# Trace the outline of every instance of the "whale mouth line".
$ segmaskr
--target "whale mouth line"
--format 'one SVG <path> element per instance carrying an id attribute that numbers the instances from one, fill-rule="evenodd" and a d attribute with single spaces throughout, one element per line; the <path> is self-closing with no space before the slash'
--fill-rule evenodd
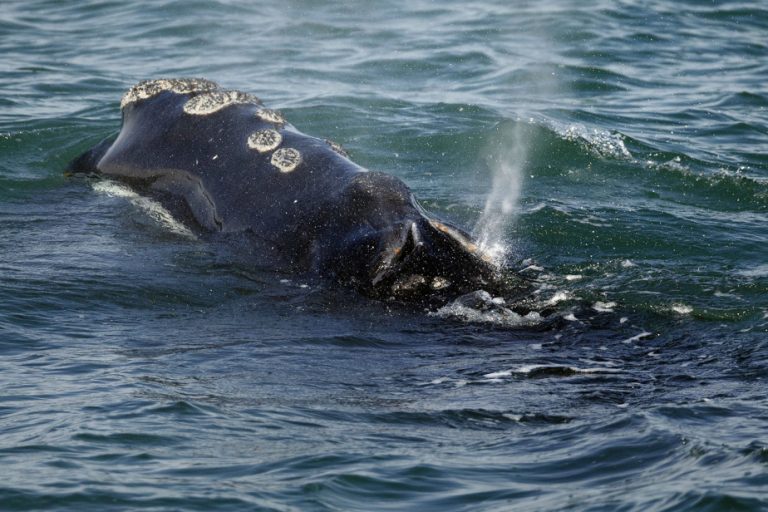
<path id="1" fill-rule="evenodd" d="M 385 252 L 383 257 L 376 267 L 375 274 L 372 280 L 372 285 L 375 287 L 392 276 L 400 273 L 399 271 L 413 255 L 414 251 L 418 251 L 424 244 L 423 238 L 419 232 L 417 225 L 414 221 L 410 221 L 406 228 L 402 229 L 399 239 L 395 246 L 388 248 Z"/>

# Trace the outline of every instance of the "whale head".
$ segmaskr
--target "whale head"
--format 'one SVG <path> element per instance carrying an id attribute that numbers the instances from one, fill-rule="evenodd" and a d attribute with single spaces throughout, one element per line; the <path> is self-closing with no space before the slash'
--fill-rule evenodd
<path id="1" fill-rule="evenodd" d="M 375 172 L 360 173 L 347 185 L 334 203 L 332 230 L 336 243 L 324 246 L 328 248 L 318 260 L 321 272 L 353 286 L 365 294 L 376 298 L 418 301 L 459 295 L 482 289 L 498 290 L 503 281 L 501 270 L 467 233 L 456 227 L 433 218 L 419 207 L 407 186 L 398 179 L 389 175 Z"/>

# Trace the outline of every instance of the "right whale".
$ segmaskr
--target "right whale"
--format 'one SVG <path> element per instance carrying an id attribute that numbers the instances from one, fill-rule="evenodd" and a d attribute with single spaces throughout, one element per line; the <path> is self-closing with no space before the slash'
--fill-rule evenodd
<path id="1" fill-rule="evenodd" d="M 372 297 L 403 300 L 445 299 L 481 289 L 497 291 L 508 286 L 509 278 L 466 232 L 434 217 L 419 206 L 409 188 L 398 178 L 379 172 L 371 172 L 352 162 L 338 145 L 299 132 L 276 111 L 264 108 L 254 95 L 223 89 L 207 79 L 181 79 L 144 80 L 130 89 L 122 98 L 122 127 L 117 137 L 106 139 L 71 162 L 68 171 L 95 173 L 122 181 L 140 193 L 153 197 L 182 221 L 201 232 L 249 235 L 256 258 L 278 262 L 283 268 L 326 276 Z"/>

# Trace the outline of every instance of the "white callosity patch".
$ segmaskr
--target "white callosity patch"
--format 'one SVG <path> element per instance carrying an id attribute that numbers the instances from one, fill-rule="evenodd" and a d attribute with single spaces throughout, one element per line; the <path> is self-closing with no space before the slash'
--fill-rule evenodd
<path id="1" fill-rule="evenodd" d="M 264 121 L 278 125 L 283 125 L 287 122 L 280 111 L 262 108 L 256 112 L 257 117 L 258 117 Z"/>
<path id="2" fill-rule="evenodd" d="M 282 173 L 289 173 L 296 169 L 300 164 L 302 160 L 300 152 L 293 148 L 281 148 L 273 153 L 271 160 L 271 164 L 279 169 Z"/>
<path id="3" fill-rule="evenodd" d="M 405 276 L 399 279 L 393 284 L 391 288 L 393 293 L 397 293 L 410 292 L 416 290 L 426 283 L 426 279 L 421 275 L 416 274 L 416 275 Z"/>
<path id="4" fill-rule="evenodd" d="M 219 86 L 214 82 L 198 78 L 180 78 L 178 79 L 159 79 L 142 81 L 135 85 L 124 94 L 121 100 L 121 109 L 132 103 L 142 100 L 150 98 L 165 91 L 169 91 L 179 94 L 200 93 L 204 93 L 217 90 Z"/>
<path id="5" fill-rule="evenodd" d="M 436 290 L 440 290 L 448 287 L 452 283 L 446 279 L 442 277 L 439 276 L 432 279 L 431 285 L 432 289 Z"/>
<path id="6" fill-rule="evenodd" d="M 256 97 L 252 95 L 238 91 L 211 91 L 191 98 L 185 103 L 183 109 L 185 113 L 192 115 L 208 115 L 216 112 L 228 106 L 236 104 L 260 104 L 260 100 Z"/>
<path id="7" fill-rule="evenodd" d="M 325 139 L 325 141 L 333 151 L 345 157 L 349 157 L 348 153 L 345 151 L 341 145 L 331 140 L 327 139 Z"/>
<path id="8" fill-rule="evenodd" d="M 480 247 L 467 237 L 454 228 L 433 219 L 428 220 L 432 226 L 442 232 L 450 236 L 462 245 L 463 248 L 469 252 L 476 255 L 481 259 L 487 263 L 493 264 L 497 264 L 492 254 Z"/>
<path id="9" fill-rule="evenodd" d="M 270 129 L 266 129 L 264 130 L 260 130 L 253 133 L 248 137 L 247 144 L 249 148 L 254 149 L 260 153 L 265 153 L 274 150 L 279 147 L 282 141 L 282 136 L 278 131 Z"/>

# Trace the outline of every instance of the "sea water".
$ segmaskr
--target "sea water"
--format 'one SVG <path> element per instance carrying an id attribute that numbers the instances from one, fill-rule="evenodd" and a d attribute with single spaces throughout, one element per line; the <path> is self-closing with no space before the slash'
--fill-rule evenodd
<path id="1" fill-rule="evenodd" d="M 0 8 L 0 510 L 665 510 L 766 510 L 768 497 L 768 5 L 758 1 L 411 1 L 155 2 L 6 0 Z M 250 263 L 198 237 L 152 202 L 119 184 L 63 176 L 69 159 L 120 128 L 120 95 L 140 79 L 197 75 L 258 95 L 306 134 L 336 140 L 362 165 L 403 178 L 426 209 L 473 232 L 532 282 L 530 314 L 514 314 L 507 298 L 478 294 L 476 300 L 416 311 Z"/>

